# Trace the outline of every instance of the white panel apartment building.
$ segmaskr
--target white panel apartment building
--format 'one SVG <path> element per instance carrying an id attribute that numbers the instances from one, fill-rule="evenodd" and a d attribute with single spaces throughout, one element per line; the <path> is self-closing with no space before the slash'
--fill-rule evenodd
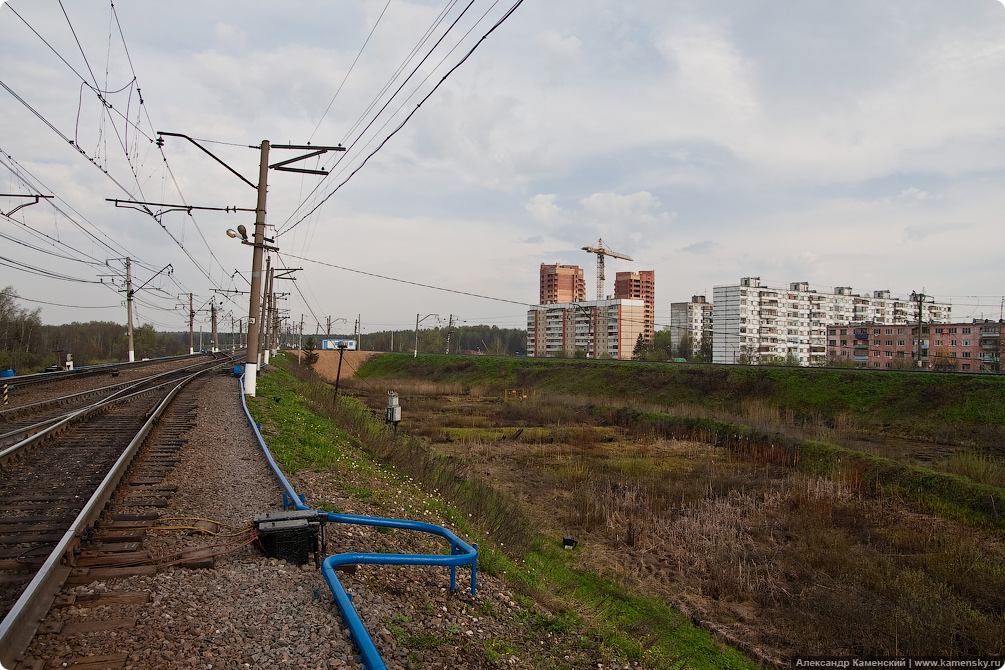
<path id="1" fill-rule="evenodd" d="M 793 358 L 801 365 L 822 365 L 826 363 L 826 329 L 828 325 L 870 322 L 880 324 L 911 323 L 917 321 L 917 303 L 908 298 L 893 298 L 887 290 L 873 292 L 872 297 L 853 294 L 851 287 L 836 287 L 831 295 L 810 290 L 805 282 L 790 283 L 788 289 L 762 286 L 758 277 L 746 277 L 737 285 L 716 286 L 713 290 L 713 363 L 756 362 L 764 357 Z M 951 318 L 951 306 L 943 303 L 925 302 L 923 320 L 927 323 L 948 323 Z"/>
<path id="2" fill-rule="evenodd" d="M 671 345 L 676 355 L 681 342 L 685 336 L 691 337 L 694 352 L 698 351 L 704 337 L 712 338 L 713 322 L 713 305 L 706 301 L 705 295 L 694 295 L 690 302 L 671 303 L 670 323 L 671 335 Z"/>
<path id="3" fill-rule="evenodd" d="M 646 321 L 645 301 L 640 299 L 616 299 L 540 305 L 532 306 L 527 313 L 527 355 L 538 357 L 574 357 L 576 349 L 586 351 L 589 358 L 604 357 L 626 360 L 631 359 L 639 335 L 643 333 Z"/>

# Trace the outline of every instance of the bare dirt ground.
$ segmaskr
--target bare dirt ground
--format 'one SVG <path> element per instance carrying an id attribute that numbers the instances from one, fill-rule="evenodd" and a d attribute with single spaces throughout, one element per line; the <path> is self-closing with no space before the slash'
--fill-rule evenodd
<path id="1" fill-rule="evenodd" d="M 326 379 L 334 381 L 338 372 L 339 362 L 339 351 L 318 350 L 319 359 L 314 368 L 317 373 Z M 346 351 L 343 353 L 342 368 L 343 378 L 353 375 L 364 362 L 380 352 L 366 351 Z"/>

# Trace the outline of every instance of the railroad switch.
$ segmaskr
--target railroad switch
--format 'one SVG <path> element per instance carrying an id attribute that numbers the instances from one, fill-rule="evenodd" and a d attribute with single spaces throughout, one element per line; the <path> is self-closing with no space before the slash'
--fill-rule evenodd
<path id="1" fill-rule="evenodd" d="M 326 514 L 311 510 L 272 512 L 254 516 L 254 526 L 258 533 L 257 543 L 268 557 L 282 559 L 297 565 L 307 564 L 309 554 L 313 553 L 316 567 L 320 568 L 320 554 L 325 546 L 325 532 Z"/>

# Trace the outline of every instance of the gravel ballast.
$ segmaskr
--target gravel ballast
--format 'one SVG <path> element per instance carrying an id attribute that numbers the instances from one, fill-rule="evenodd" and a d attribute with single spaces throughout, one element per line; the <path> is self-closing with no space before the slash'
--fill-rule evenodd
<path id="1" fill-rule="evenodd" d="M 62 667 L 94 657 L 120 655 L 113 665 L 92 667 L 163 668 L 362 668 L 327 585 L 312 561 L 302 567 L 265 556 L 250 544 L 217 556 L 210 570 L 162 565 L 184 548 L 233 543 L 242 536 L 209 538 L 184 530 L 149 532 L 143 547 L 161 559 L 162 568 L 154 575 L 112 579 L 64 589 L 62 596 L 86 596 L 97 593 L 148 592 L 148 604 L 79 604 L 51 609 L 45 623 L 135 619 L 135 623 L 100 632 L 36 635 L 25 657 L 45 662 L 43 667 Z M 477 596 L 470 593 L 470 570 L 457 569 L 457 592 L 449 592 L 449 569 L 442 568 L 366 565 L 338 575 L 389 668 L 609 668 L 599 660 L 597 649 L 575 633 L 557 634 L 527 624 L 529 611 L 547 616 L 542 608 L 519 597 L 502 581 L 479 571 Z M 181 452 L 182 460 L 165 481 L 178 486 L 162 516 L 178 527 L 192 522 L 192 518 L 207 519 L 225 525 L 221 534 L 238 533 L 259 513 L 281 510 L 281 491 L 246 422 L 234 377 L 217 374 L 199 389 L 198 420 Z M 442 541 L 424 534 L 328 524 L 328 551 L 443 552 Z M 305 472 L 290 478 L 296 490 L 306 493 L 308 503 L 327 501 L 350 513 L 374 514 L 378 511 L 349 497 L 331 472 Z M 411 496 L 417 509 L 426 493 L 402 490 L 402 500 Z M 423 515 L 420 520 L 443 524 L 442 520 Z"/>

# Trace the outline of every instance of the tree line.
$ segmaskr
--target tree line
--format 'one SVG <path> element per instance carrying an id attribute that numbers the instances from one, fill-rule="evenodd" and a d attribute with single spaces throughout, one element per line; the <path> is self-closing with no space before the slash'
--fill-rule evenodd
<path id="1" fill-rule="evenodd" d="M 16 291 L 9 286 L 0 291 L 0 369 L 12 369 L 19 374 L 29 374 L 55 364 L 64 365 L 68 354 L 72 355 L 75 366 L 124 361 L 128 358 L 128 336 L 125 324 L 106 321 L 74 322 L 61 325 L 43 325 L 40 318 L 41 308 L 30 310 L 20 306 Z M 177 355 L 188 353 L 189 332 L 170 332 L 158 333 L 150 323 L 134 327 L 134 352 L 137 359 Z"/>
<path id="2" fill-rule="evenodd" d="M 527 330 L 484 325 L 425 328 L 418 330 L 418 344 L 415 330 L 392 330 L 361 334 L 358 346 L 361 350 L 379 351 L 412 352 L 418 347 L 418 353 L 431 353 L 513 355 L 521 355 L 526 351 Z M 321 339 L 352 339 L 352 335 L 333 335 L 312 336 L 317 349 L 321 349 Z"/>

